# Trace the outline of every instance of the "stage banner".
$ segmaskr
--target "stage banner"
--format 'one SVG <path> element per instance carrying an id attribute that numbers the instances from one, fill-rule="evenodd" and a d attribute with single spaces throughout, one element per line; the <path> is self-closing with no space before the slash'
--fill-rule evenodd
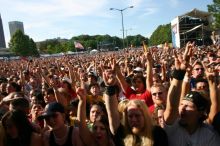
<path id="1" fill-rule="evenodd" d="M 178 48 L 180 48 L 180 39 L 179 24 L 179 17 L 177 17 L 171 21 L 171 29 L 172 39 L 172 43 L 173 47 Z"/>

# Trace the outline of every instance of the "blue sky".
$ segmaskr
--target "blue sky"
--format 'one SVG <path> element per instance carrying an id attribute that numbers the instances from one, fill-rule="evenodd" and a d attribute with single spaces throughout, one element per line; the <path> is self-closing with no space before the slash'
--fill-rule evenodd
<path id="1" fill-rule="evenodd" d="M 122 9 L 128 6 L 134 6 L 134 8 L 125 10 L 124 13 L 124 25 L 126 30 L 128 28 L 127 35 L 133 35 L 140 34 L 146 37 L 149 37 L 158 25 L 168 23 L 177 16 L 185 13 L 195 8 L 202 10 L 207 11 L 207 4 L 211 4 L 213 0 L 0 0 L 0 10 L 7 44 L 10 39 L 8 24 L 9 21 L 22 21 L 24 24 L 25 33 L 31 37 L 36 41 L 40 41 L 58 37 L 70 39 L 73 36 L 84 34 L 94 35 L 99 34 L 103 35 L 108 34 L 112 36 L 117 36 L 122 37 L 121 24 L 121 16 L 119 11 L 110 11 L 110 7 Z"/>

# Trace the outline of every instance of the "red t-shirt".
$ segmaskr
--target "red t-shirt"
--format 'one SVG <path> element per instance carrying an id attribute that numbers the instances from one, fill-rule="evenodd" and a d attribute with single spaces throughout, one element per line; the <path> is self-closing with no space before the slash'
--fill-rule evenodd
<path id="1" fill-rule="evenodd" d="M 151 93 L 147 90 L 140 95 L 137 95 L 135 91 L 136 90 L 134 90 L 130 87 L 128 87 L 125 94 L 126 98 L 130 100 L 134 99 L 138 99 L 144 101 L 147 105 L 149 108 L 152 104 L 153 106 L 153 101 L 151 95 Z"/>
<path id="2" fill-rule="evenodd" d="M 76 92 L 73 90 L 69 90 L 69 93 L 71 97 L 71 100 L 75 99 L 77 96 Z"/>
<path id="3" fill-rule="evenodd" d="M 150 113 L 154 113 L 155 107 L 156 106 L 152 105 L 148 108 Z"/>

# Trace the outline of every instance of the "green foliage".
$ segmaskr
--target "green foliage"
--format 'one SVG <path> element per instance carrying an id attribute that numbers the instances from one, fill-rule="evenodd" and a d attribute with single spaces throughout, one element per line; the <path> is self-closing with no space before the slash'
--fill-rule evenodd
<path id="1" fill-rule="evenodd" d="M 126 42 L 127 40 L 127 44 L 130 48 L 131 45 L 135 47 L 142 46 L 142 42 L 145 41 L 146 41 L 147 45 L 148 43 L 148 38 L 143 37 L 145 36 L 139 35 L 135 35 L 137 36 L 127 36 L 126 40 L 127 38 Z"/>
<path id="2" fill-rule="evenodd" d="M 171 24 L 168 24 L 164 25 L 159 25 L 157 28 L 152 34 L 149 41 L 150 45 L 158 45 L 166 42 L 170 43 L 172 41 L 171 30 Z"/>
<path id="3" fill-rule="evenodd" d="M 10 51 L 14 53 L 19 56 L 39 56 L 35 42 L 34 43 L 33 39 L 29 38 L 29 36 L 28 35 L 24 35 L 22 31 L 21 30 L 17 30 L 13 36 L 12 37 L 9 43 L 9 45 Z"/>
<path id="4" fill-rule="evenodd" d="M 214 18 L 213 28 L 216 29 L 220 29 L 220 0 L 213 0 L 213 4 L 208 5 L 207 8 L 208 6 L 208 11 L 212 13 Z"/>
<path id="5" fill-rule="evenodd" d="M 122 47 L 122 39 L 119 38 L 119 37 L 107 35 L 96 35 L 92 36 L 88 35 L 81 35 L 79 36 L 75 36 L 73 37 L 69 40 L 59 39 L 61 38 L 47 40 L 42 42 L 39 42 L 38 45 L 39 50 L 43 53 L 47 53 L 51 54 L 56 53 L 71 51 L 76 51 L 76 49 L 74 43 L 74 41 L 78 41 L 79 42 L 83 45 L 86 50 L 91 49 L 97 49 L 95 48 L 102 49 L 112 49 L 115 47 L 123 48 Z M 141 46 L 143 40 L 147 40 L 148 42 L 148 38 L 146 38 L 140 35 L 135 35 L 137 36 L 127 36 L 129 37 L 125 38 L 125 42 L 127 42 L 127 44 L 129 47 L 132 43 L 133 46 Z M 104 46 L 107 44 L 109 44 L 109 46 Z M 81 51 L 82 50 L 77 50 L 77 51 Z"/>

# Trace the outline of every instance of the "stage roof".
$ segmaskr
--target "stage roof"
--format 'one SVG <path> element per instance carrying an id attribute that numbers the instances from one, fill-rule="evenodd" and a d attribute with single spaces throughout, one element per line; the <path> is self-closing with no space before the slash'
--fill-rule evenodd
<path id="1" fill-rule="evenodd" d="M 188 16 L 202 19 L 209 19 L 209 21 L 211 16 L 212 18 L 212 14 L 208 12 L 199 10 L 195 8 L 195 9 L 192 10 L 178 17 L 181 17 Z"/>

